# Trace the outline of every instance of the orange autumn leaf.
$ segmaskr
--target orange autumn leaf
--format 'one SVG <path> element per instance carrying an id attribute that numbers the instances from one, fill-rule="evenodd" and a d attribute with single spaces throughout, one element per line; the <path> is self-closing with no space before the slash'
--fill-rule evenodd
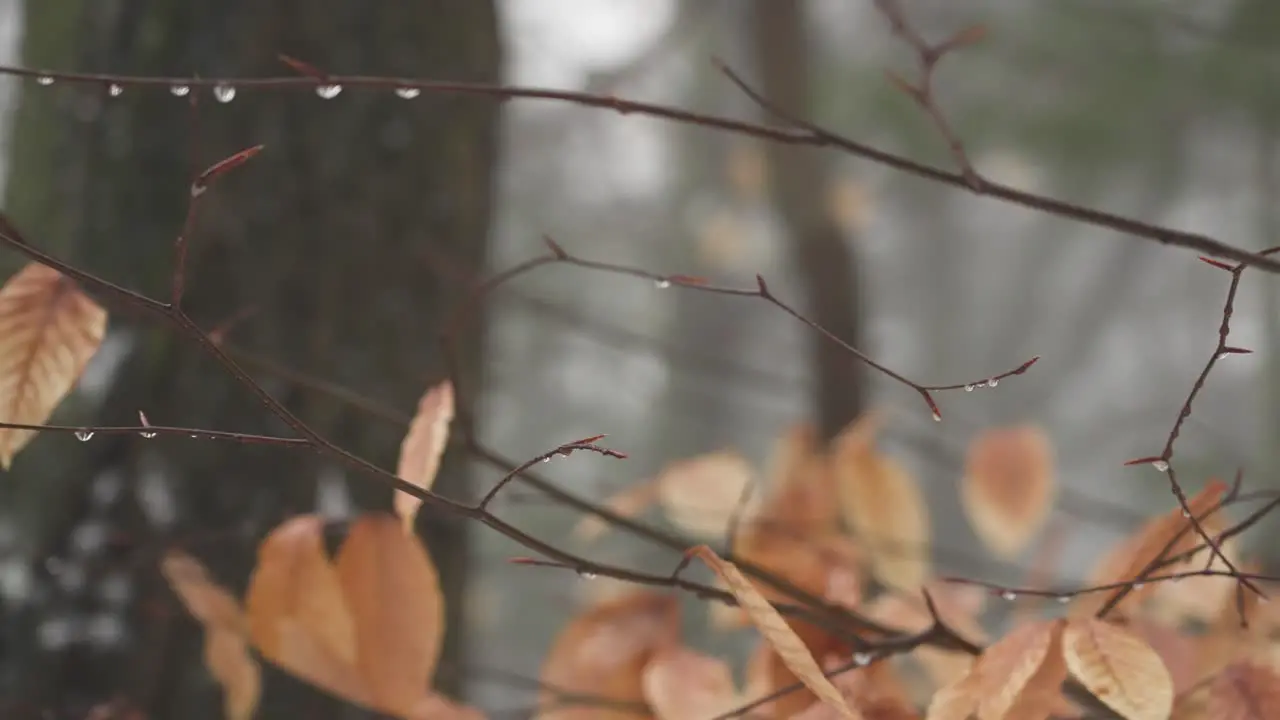
<path id="1" fill-rule="evenodd" d="M 760 502 L 756 494 L 746 495 L 751 487 L 753 473 L 750 464 L 736 452 L 721 451 L 675 462 L 662 470 L 656 481 L 659 501 L 671 522 L 686 532 L 698 537 L 715 539 L 723 536 L 736 512 L 749 517 Z"/>
<path id="2" fill-rule="evenodd" d="M 829 457 L 818 445 L 816 428 L 806 423 L 789 428 L 777 441 L 769 464 L 768 487 L 765 498 L 755 516 L 757 520 L 779 530 L 784 530 L 808 537 L 820 537 L 838 530 L 839 512 L 836 484 Z"/>
<path id="3" fill-rule="evenodd" d="M 985 650 L 967 674 L 937 692 L 931 702 L 927 716 L 928 720 L 963 720 L 975 713 L 984 720 L 1043 720 L 1060 706 L 1058 690 L 1068 671 L 1062 660 L 1063 620 L 1030 622 L 1016 627 Z"/>
<path id="4" fill-rule="evenodd" d="M 826 677 L 805 643 L 771 604 L 734 565 L 722 559 L 705 545 L 691 551 L 710 567 L 724 583 L 750 617 L 753 624 L 786 667 L 821 700 L 839 711 L 841 717 L 850 720 L 861 720 L 861 715 L 846 704 L 840 692 Z"/>
<path id="5" fill-rule="evenodd" d="M 1064 656 L 1071 674 L 1096 697 L 1128 720 L 1166 720 L 1172 712 L 1174 697 L 1173 683 L 1168 671 L 1157 653 L 1134 633 L 1110 623 L 1092 618 L 1073 618 L 1068 622 L 1063 635 Z"/>
<path id="6" fill-rule="evenodd" d="M 978 713 L 983 718 L 1005 718 L 1022 720 L 1023 715 L 1012 716 L 1011 710 L 1020 703 L 1032 680 L 1037 678 L 1042 668 L 1049 667 L 1051 673 L 1059 669 L 1050 660 L 1056 656 L 1061 657 L 1062 620 L 1032 622 L 1015 628 L 987 649 L 978 660 L 974 669 L 981 679 Z M 1059 685 L 1066 675 L 1066 667 L 1061 667 Z M 1048 716 L 1048 710 L 1044 709 L 1037 720 Z M 1032 716 L 1025 716 L 1027 720 L 1032 720 Z"/>
<path id="7" fill-rule="evenodd" d="M 931 534 L 928 510 L 921 492 L 912 476 L 894 459 L 880 453 L 875 446 L 875 435 L 878 419 L 873 415 L 855 422 L 834 441 L 834 465 L 843 515 L 870 554 L 872 572 L 883 584 L 903 590 L 914 590 L 925 584 L 929 571 L 929 546 Z"/>
<path id="8" fill-rule="evenodd" d="M 368 687 L 372 707 L 403 716 L 412 710 L 433 678 L 444 632 L 444 602 L 436 569 L 426 550 L 414 535 L 406 534 L 392 516 L 372 513 L 355 520 L 335 559 L 337 576 L 354 624 L 357 647 L 355 666 Z"/>
<path id="9" fill-rule="evenodd" d="M 306 679 L 310 679 L 311 655 L 290 655 L 286 651 L 281 633 L 286 620 L 297 626 L 289 632 L 311 634 L 316 645 L 343 664 L 352 664 L 356 656 L 356 630 L 334 568 L 327 555 L 324 543 L 324 520 L 318 516 L 306 515 L 288 519 L 275 528 L 259 545 L 257 563 L 251 576 L 246 596 L 246 607 L 250 636 L 253 643 L 268 660 Z M 300 644 L 295 638 L 293 646 Z"/>
<path id="10" fill-rule="evenodd" d="M 644 669 L 642 681 L 645 698 L 658 720 L 704 720 L 726 714 L 743 704 L 736 689 L 730 668 L 724 661 L 694 651 L 682 646 L 673 645 L 657 652 Z"/>
<path id="11" fill-rule="evenodd" d="M 107 312 L 80 290 L 75 282 L 49 267 L 32 262 L 9 279 L 0 290 L 0 399 L 0 422 L 31 425 L 43 425 L 61 401 L 70 391 L 99 347 L 105 334 Z M 36 434 L 36 430 L 0 428 L 0 467 L 8 470 L 14 457 Z"/>
<path id="12" fill-rule="evenodd" d="M 1112 549 L 1102 560 L 1091 574 L 1087 585 L 1100 586 L 1126 582 L 1137 577 L 1158 557 L 1170 558 L 1200 545 L 1200 539 L 1191 527 L 1190 519 L 1184 517 L 1180 508 L 1176 507 L 1150 520 L 1132 535 Z M 1204 524 L 1210 524 L 1206 512 L 1217 506 L 1227 489 L 1226 483 L 1213 479 L 1198 493 L 1187 501 L 1192 512 Z M 1072 615 L 1081 617 L 1095 614 L 1113 597 L 1117 595 L 1117 591 L 1091 593 L 1081 596 L 1073 603 Z M 1155 591 L 1157 583 L 1147 583 L 1128 592 L 1117 608 L 1121 613 L 1139 605 Z M 1204 551 L 1196 557 L 1204 557 Z M 1168 571 L 1160 571 L 1156 576 Z"/>
<path id="13" fill-rule="evenodd" d="M 1208 690 L 1207 716 L 1216 720 L 1268 720 L 1280 712 L 1280 675 L 1274 667 L 1248 662 L 1238 662 L 1228 666 L 1213 679 Z"/>
<path id="14" fill-rule="evenodd" d="M 966 469 L 961 485 L 962 505 L 976 534 L 989 549 L 1002 558 L 1012 558 L 1028 544 L 1049 516 L 1056 490 L 1053 451 L 1048 437 L 1037 427 L 1027 425 L 991 430 L 978 437 L 969 447 Z"/>
<path id="15" fill-rule="evenodd" d="M 247 625 L 238 602 L 231 594 L 212 580 L 205 569 L 197 560 L 179 551 L 169 551 L 161 562 L 162 573 L 189 613 L 203 625 L 205 631 L 204 654 L 206 668 L 224 689 L 224 716 L 229 720 L 249 720 L 255 713 L 261 692 L 261 676 L 259 667 L 250 654 L 246 637 Z"/>
<path id="16" fill-rule="evenodd" d="M 540 675 L 541 683 L 560 692 L 584 694 L 624 703 L 643 703 L 645 699 L 643 680 L 644 670 L 658 649 L 669 646 L 675 639 L 679 625 L 678 602 L 673 596 L 645 591 L 633 591 L 629 595 L 598 605 L 577 616 L 559 633 L 545 659 Z M 538 704 L 554 706 L 538 715 L 550 720 L 620 720 L 637 718 L 629 710 L 594 707 L 554 707 L 555 695 L 543 692 Z"/>
<path id="17" fill-rule="evenodd" d="M 452 382 L 446 380 L 427 391 L 420 400 L 417 411 L 401 444 L 397 472 L 398 477 L 425 490 L 430 490 L 435 480 L 449 435 L 449 426 L 455 414 L 455 400 Z M 404 492 L 396 492 L 394 500 L 396 511 L 401 517 L 407 529 L 411 529 L 422 501 Z"/>
<path id="18" fill-rule="evenodd" d="M 210 578 L 208 572 L 198 560 L 183 552 L 175 550 L 167 553 L 160 564 L 162 573 L 189 613 L 203 625 L 223 627 L 234 632 L 243 634 L 247 632 L 247 627 L 240 604 L 233 595 Z"/>

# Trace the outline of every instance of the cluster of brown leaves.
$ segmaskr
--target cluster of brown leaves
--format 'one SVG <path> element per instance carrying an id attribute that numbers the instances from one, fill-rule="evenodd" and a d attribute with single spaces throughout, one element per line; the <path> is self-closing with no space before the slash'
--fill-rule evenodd
<path id="1" fill-rule="evenodd" d="M 682 718 L 685 706 L 706 719 L 802 682 L 806 689 L 751 707 L 750 718 L 832 717 L 1031 720 L 1079 713 L 1061 690 L 1070 678 L 1125 718 L 1270 718 L 1280 689 L 1280 646 L 1270 638 L 1280 616 L 1252 597 L 1248 629 L 1240 628 L 1232 578 L 1201 576 L 1161 582 L 1160 576 L 1205 569 L 1205 551 L 1153 573 L 1150 581 L 1118 590 L 1064 596 L 1065 617 L 1045 619 L 1042 606 L 1020 605 L 1007 630 L 977 658 L 924 645 L 896 657 L 837 674 L 827 682 L 818 668 L 846 667 L 860 654 L 832 633 L 809 622 L 762 613 L 759 603 L 786 599 L 767 587 L 753 587 L 729 564 L 701 550 L 721 584 L 738 598 L 741 608 L 712 604 L 712 624 L 721 628 L 753 625 L 763 637 L 748 664 L 745 687 L 735 687 L 727 665 L 681 645 L 675 630 L 648 634 L 632 665 L 630 690 L 609 697 L 648 705 L 655 718 Z M 824 449 L 808 427 L 795 428 L 782 437 L 760 499 L 742 501 L 755 482 L 750 464 L 728 450 L 673 463 L 656 477 L 620 492 L 610 503 L 614 509 L 634 516 L 656 502 L 672 524 L 699 538 L 721 538 L 735 524 L 734 554 L 787 580 L 796 587 L 909 634 L 925 631 L 934 624 L 920 590 L 927 590 L 941 621 L 968 641 L 989 643 L 978 618 L 989 592 L 976 586 L 938 582 L 931 573 L 929 513 L 922 490 L 900 461 L 877 448 L 878 416 L 872 414 L 851 425 Z M 973 440 L 956 492 L 977 536 L 997 558 L 1014 558 L 1028 550 L 1046 525 L 1057 494 L 1053 450 L 1047 435 L 1031 425 L 992 429 Z M 1129 582 L 1159 558 L 1183 554 L 1199 545 L 1188 520 L 1177 508 L 1151 519 L 1100 559 L 1089 580 L 1096 586 Z M 1210 534 L 1227 528 L 1220 504 L 1227 486 L 1212 480 L 1189 504 Z M 586 626 L 643 604 L 643 593 L 611 600 L 575 620 L 573 637 L 589 637 Z M 602 528 L 583 525 L 581 538 L 593 539 Z M 1235 543 L 1227 540 L 1222 549 L 1236 562 Z M 1116 601 L 1101 620 L 1096 615 L 1115 596 Z M 644 684 L 643 678 L 656 674 L 665 679 Z"/>
<path id="2" fill-rule="evenodd" d="M 1176 509 L 1149 520 L 1100 559 L 1090 583 L 1119 589 L 1070 595 L 1066 616 L 1047 619 L 1033 611 L 1014 614 L 1011 626 L 976 658 L 925 645 L 887 659 L 856 652 L 847 635 L 775 610 L 782 594 L 754 584 L 705 546 L 694 550 L 738 605 L 711 604 L 713 625 L 723 628 L 752 626 L 762 635 L 739 687 L 727 663 L 683 644 L 675 598 L 633 589 L 585 610 L 563 630 L 544 664 L 541 714 L 558 717 L 710 718 L 752 704 L 745 717 L 876 720 L 1035 720 L 1075 712 L 1062 686 L 1071 677 L 1119 715 L 1134 720 L 1260 720 L 1280 713 L 1280 611 L 1251 593 L 1236 598 L 1233 578 L 1204 575 L 1160 582 L 1161 576 L 1201 570 L 1206 551 L 1159 569 L 1141 584 L 1132 582 L 1162 557 L 1186 554 L 1198 546 L 1188 518 Z M 400 518 L 372 513 L 354 520 L 334 558 L 325 550 L 323 520 L 314 516 L 291 517 L 262 540 L 244 603 L 216 583 L 195 558 L 174 550 L 163 560 L 163 572 L 190 613 L 205 628 L 205 664 L 224 689 L 227 718 L 251 718 L 262 688 L 257 655 L 338 698 L 412 720 L 483 717 L 430 691 L 443 630 L 443 607 L 435 567 L 411 528 L 420 502 L 402 493 L 395 502 Z M 978 618 L 986 592 L 934 579 L 930 556 L 931 528 L 926 496 L 902 463 L 877 447 L 880 418 L 873 414 L 854 423 L 825 448 L 805 426 L 784 435 L 763 488 L 756 488 L 753 467 L 736 452 L 722 451 L 674 463 L 654 478 L 627 489 L 608 502 L 617 513 L 636 515 L 657 503 L 671 522 L 694 537 L 720 540 L 731 527 L 734 554 L 835 605 L 844 606 L 903 633 L 920 633 L 935 624 L 920 592 L 927 589 L 939 621 L 973 644 L 989 643 Z M 41 425 L 73 387 L 104 336 L 107 313 L 60 273 L 32 263 L 0 287 L 0 422 Z M 1037 427 L 993 428 L 972 442 L 958 495 L 977 537 L 998 557 L 1015 558 L 1035 541 L 1053 508 L 1056 486 L 1052 445 Z M 398 476 L 429 489 L 439 468 L 454 411 L 453 388 L 446 382 L 427 391 L 401 447 Z M 1220 533 L 1228 526 L 1219 505 L 1227 486 L 1212 480 L 1188 504 L 1208 533 Z M 6 467 L 35 434 L 32 429 L 0 428 L 0 465 Z M 577 533 L 589 541 L 607 528 L 588 520 Z M 1233 539 L 1221 545 L 1234 564 L 1244 567 Z M 831 673 L 863 654 L 856 669 Z M 865 632 L 858 646 L 885 639 Z"/>
<path id="3" fill-rule="evenodd" d="M 410 720 L 464 720 L 483 716 L 430 691 L 444 631 L 444 605 L 435 568 L 428 553 L 411 530 L 421 501 L 400 492 L 394 501 L 400 518 L 372 513 L 354 520 L 334 558 L 327 556 L 323 519 L 309 514 L 285 520 L 261 542 L 242 610 L 236 598 L 210 580 L 208 573 L 194 558 L 174 550 L 163 563 L 164 574 L 189 611 L 206 628 L 205 654 L 208 670 L 223 685 L 227 718 L 244 720 L 253 716 L 260 691 L 260 673 L 249 647 L 280 668 L 344 700 Z M 439 468 L 454 410 L 452 386 L 446 382 L 427 391 L 401 446 L 398 475 L 420 487 L 430 488 Z"/>

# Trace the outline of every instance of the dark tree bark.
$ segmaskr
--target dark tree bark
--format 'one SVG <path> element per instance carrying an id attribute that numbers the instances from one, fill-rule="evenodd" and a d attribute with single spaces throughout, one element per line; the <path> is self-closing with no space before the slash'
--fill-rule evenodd
<path id="1" fill-rule="evenodd" d="M 771 182 L 777 208 L 790 238 L 793 256 L 805 284 L 807 306 L 816 322 L 851 344 L 860 345 L 860 301 L 853 242 L 827 212 L 826 200 L 830 183 L 830 169 L 822 150 L 773 144 L 768 147 Z M 762 90 L 772 103 L 804 117 L 812 106 L 813 78 L 803 3 L 756 0 L 752 5 L 754 47 Z M 810 334 L 816 373 L 814 404 L 820 433 L 829 439 L 863 410 L 866 396 L 864 367 L 846 352 L 817 334 Z"/>
<path id="2" fill-rule="evenodd" d="M 207 330 L 238 316 L 229 340 L 240 347 L 411 412 L 421 392 L 445 370 L 436 337 L 455 302 L 433 272 L 431 258 L 445 256 L 474 273 L 484 268 L 497 142 L 497 106 L 486 101 L 425 96 L 405 101 L 389 91 L 348 89 L 329 101 L 308 90 L 273 93 L 240 91 L 228 104 L 198 92 L 198 110 L 162 89 L 128 89 L 113 99 L 105 88 L 26 86 L 15 130 L 8 210 L 32 241 L 114 282 L 161 298 L 168 294 L 174 241 L 185 210 L 191 171 L 255 144 L 267 147 L 250 165 L 219 180 L 202 199 L 190 250 L 185 309 Z M 68 553 L 67 536 L 90 520 L 107 518 L 130 544 L 114 564 L 94 555 L 89 581 L 124 562 L 133 575 L 132 642 L 114 653 L 82 648 L 25 658 L 19 684 L 29 707 L 123 696 L 155 717 L 218 718 L 217 691 L 202 679 L 196 626 L 175 607 L 155 569 L 156 555 L 166 544 L 181 541 L 207 560 L 221 579 L 242 589 L 257 539 L 284 516 L 313 510 L 317 477 L 330 469 L 314 454 L 176 438 L 102 438 L 68 448 L 69 438 L 42 437 L 19 462 L 39 470 L 37 545 L 52 554 Z M 325 71 L 497 82 L 501 63 L 495 7 L 489 0 L 389 2 L 354 0 L 122 0 L 118 2 L 28 2 L 24 62 L 33 66 L 165 75 L 244 76 L 288 73 L 277 53 L 304 59 Z M 288 435 L 244 389 L 177 335 L 111 305 L 113 332 L 128 331 L 135 342 L 94 422 L 133 425 L 140 409 L 155 423 Z M 265 375 L 265 386 L 328 439 L 372 461 L 392 468 L 403 429 L 368 417 L 331 398 Z M 450 625 L 442 668 L 461 663 L 466 537 L 462 524 L 424 512 L 418 523 L 445 582 Z M 172 483 L 179 513 L 174 533 L 153 525 L 139 506 L 103 510 L 86 499 L 93 480 L 109 470 L 120 472 L 132 488 L 145 472 L 162 472 Z M 479 327 L 471 326 L 458 366 L 471 396 L 479 386 Z M 390 508 L 390 492 L 366 478 L 349 478 L 357 507 Z M 280 699 L 297 716 L 318 717 L 311 690 L 279 680 Z M 454 497 L 467 495 L 462 468 L 448 464 L 434 489 Z M 456 674 L 441 672 L 448 691 Z"/>

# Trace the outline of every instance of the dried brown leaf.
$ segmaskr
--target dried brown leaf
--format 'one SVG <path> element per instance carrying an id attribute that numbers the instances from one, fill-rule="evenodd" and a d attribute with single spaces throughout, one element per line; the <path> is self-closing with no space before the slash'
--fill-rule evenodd
<path id="1" fill-rule="evenodd" d="M 894 459 L 879 453 L 875 446 L 874 428 L 877 421 L 873 417 L 860 420 L 844 430 L 834 443 L 834 465 L 843 515 L 870 554 L 872 571 L 876 578 L 888 586 L 910 591 L 920 588 L 928 578 L 930 531 L 928 509 L 913 477 Z"/>
<path id="2" fill-rule="evenodd" d="M 1240 662 L 1231 664 L 1215 677 L 1210 686 L 1206 713 L 1215 720 L 1269 720 L 1280 714 L 1280 677 L 1275 668 L 1255 663 Z"/>
<path id="3" fill-rule="evenodd" d="M 335 570 L 326 553 L 323 536 L 324 522 L 319 516 L 307 515 L 288 519 L 275 528 L 259 545 L 257 564 L 251 576 L 246 598 L 246 608 L 251 641 L 266 658 L 288 670 L 297 671 L 300 663 L 310 662 L 307 658 L 287 656 L 282 649 L 281 628 L 286 620 L 295 624 L 294 632 L 310 633 L 317 644 L 341 663 L 353 665 L 356 657 L 356 629 L 348 608 Z"/>
<path id="4" fill-rule="evenodd" d="M 1188 528 L 1191 520 L 1182 516 L 1181 508 L 1174 508 L 1166 513 L 1151 519 L 1132 535 L 1109 552 L 1091 574 L 1088 585 L 1094 586 L 1125 582 L 1137 577 L 1172 543 L 1172 548 L 1163 556 L 1167 558 L 1187 551 L 1201 543 L 1196 533 Z M 1226 483 L 1213 479 L 1198 493 L 1189 499 L 1188 504 L 1195 516 L 1208 523 L 1205 513 L 1217 505 L 1227 489 Z M 1093 615 L 1117 593 L 1099 592 L 1079 596 L 1073 604 L 1072 615 L 1079 617 Z M 1131 590 L 1116 608 L 1117 612 L 1123 614 L 1138 606 L 1153 594 L 1157 584 L 1147 583 Z"/>
<path id="5" fill-rule="evenodd" d="M 645 591 L 634 591 L 628 595 L 594 607 L 574 618 L 557 637 L 544 662 L 540 678 L 547 686 L 563 692 L 583 694 L 619 702 L 644 703 L 643 672 L 656 650 L 674 642 L 679 630 L 678 601 L 672 596 Z M 545 712 L 540 716 L 552 720 L 633 720 L 635 716 L 633 712 L 595 707 L 573 708 L 567 707 Z M 550 704 L 556 696 L 543 692 L 538 705 Z"/>
<path id="6" fill-rule="evenodd" d="M 250 720 L 256 712 L 261 692 L 261 670 L 251 654 L 245 636 L 227 629 L 207 625 L 204 643 L 204 653 L 205 663 L 211 674 L 224 689 L 224 715 L 227 720 Z"/>
<path id="7" fill-rule="evenodd" d="M 369 690 L 373 707 L 403 716 L 410 712 L 432 680 L 444 632 L 444 602 L 436 569 L 426 550 L 414 535 L 404 533 L 392 516 L 370 513 L 353 522 L 349 532 L 336 557 L 337 575 L 355 625 L 357 644 L 356 665 Z"/>
<path id="8" fill-rule="evenodd" d="M 977 661 L 973 672 L 980 677 L 978 715 L 982 720 L 1021 720 L 1024 716 L 1015 716 L 1010 713 L 1051 655 L 1060 655 L 1062 628 L 1062 620 L 1032 622 L 1016 627 L 999 640 L 987 648 Z"/>
<path id="9" fill-rule="evenodd" d="M 671 522 L 686 532 L 699 537 L 714 539 L 722 537 L 752 483 L 752 468 L 746 460 L 734 452 L 722 451 L 674 462 L 662 471 L 657 479 L 659 501 Z M 760 502 L 754 492 L 747 502 L 743 512 L 749 518 Z"/>
<path id="10" fill-rule="evenodd" d="M 1026 682 L 1014 701 L 1000 717 L 1009 720 L 1042 720 L 1055 716 L 1073 715 L 1069 704 L 1062 692 L 1062 684 L 1067 679 L 1068 671 L 1062 650 L 1063 621 L 1057 620 L 1050 623 L 1053 629 L 1050 645 L 1040 665 Z"/>
<path id="11" fill-rule="evenodd" d="M 701 559 L 725 582 L 730 591 L 748 613 L 753 623 L 789 670 L 820 699 L 836 708 L 844 719 L 860 720 L 861 715 L 846 704 L 838 689 L 827 679 L 805 643 L 769 602 L 734 565 L 723 560 L 706 546 L 701 546 L 692 551 Z"/>
<path id="12" fill-rule="evenodd" d="M 645 698 L 658 720 L 704 720 L 727 713 L 744 703 L 737 692 L 729 666 L 724 661 L 694 651 L 688 648 L 674 645 L 658 651 L 645 668 L 642 679 Z"/>
<path id="13" fill-rule="evenodd" d="M 834 476 L 827 455 L 819 448 L 816 428 L 807 424 L 799 424 L 787 430 L 777 441 L 768 469 L 769 486 L 765 500 L 756 515 L 759 522 L 777 531 L 787 531 L 802 537 L 820 537 L 838 531 L 839 510 Z"/>
<path id="14" fill-rule="evenodd" d="M 331 647 L 320 641 L 315 632 L 295 619 L 285 618 L 277 624 L 275 635 L 276 651 L 280 661 L 273 661 L 283 669 L 332 695 L 361 706 L 376 707 L 367 684 L 351 663 L 335 655 Z"/>
<path id="15" fill-rule="evenodd" d="M 1050 512 L 1056 491 L 1053 451 L 1048 437 L 1038 427 L 1026 425 L 991 430 L 978 437 L 969 448 L 965 475 L 961 484 L 962 504 L 979 539 L 998 556 L 1008 559 L 1020 552 L 1042 527 Z"/>
<path id="16" fill-rule="evenodd" d="M 1096 697 L 1128 720 L 1165 720 L 1172 712 L 1174 695 L 1173 684 L 1169 673 L 1158 654 L 1139 637 L 1131 632 L 1110 623 L 1092 618 L 1071 618 L 1063 635 L 1064 656 L 1071 674 Z"/>
<path id="17" fill-rule="evenodd" d="M 958 678 L 953 682 L 939 689 L 931 699 L 926 716 L 926 720 L 968 720 L 977 709 L 981 697 L 980 692 L 981 676 L 971 672 Z"/>
<path id="18" fill-rule="evenodd" d="M 0 290 L 0 399 L 0 422 L 34 425 L 44 424 L 57 406 L 73 387 L 104 338 L 107 312 L 81 291 L 73 281 L 47 266 L 32 262 L 8 280 Z M 34 437 L 36 430 L 0 428 L 0 467 L 9 468 L 15 455 Z"/>
<path id="19" fill-rule="evenodd" d="M 161 563 L 162 573 L 189 613 L 203 625 L 217 627 L 243 634 L 247 632 L 247 626 L 238 600 L 228 591 L 212 580 L 207 571 L 199 561 L 184 552 L 174 550 L 167 552 Z"/>
<path id="20" fill-rule="evenodd" d="M 417 411 L 401 444 L 397 472 L 400 478 L 425 490 L 430 490 L 435 480 L 449 435 L 449 427 L 455 413 L 455 397 L 452 383 L 446 380 L 428 390 L 420 400 Z M 406 527 L 411 529 L 422 501 L 404 492 L 396 492 L 394 500 L 396 512 L 400 515 Z"/>
<path id="21" fill-rule="evenodd" d="M 205 629 L 204 648 L 205 663 L 210 673 L 223 686 L 225 717 L 229 720 L 249 720 L 255 713 L 261 691 L 260 669 L 249 651 L 246 639 L 247 625 L 238 602 L 229 592 L 215 583 L 197 560 L 179 551 L 169 551 L 161 562 L 162 573 L 191 615 L 201 623 Z"/>

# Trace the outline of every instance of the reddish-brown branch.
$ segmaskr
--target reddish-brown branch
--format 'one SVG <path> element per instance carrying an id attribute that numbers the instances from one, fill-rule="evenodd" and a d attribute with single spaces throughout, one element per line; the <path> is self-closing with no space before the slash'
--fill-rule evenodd
<path id="1" fill-rule="evenodd" d="M 934 392 L 970 388 L 979 383 L 994 385 L 1003 379 L 1025 373 L 1040 359 L 1038 355 L 1012 369 L 975 381 L 944 384 L 925 384 L 911 379 L 872 358 L 775 295 L 762 276 L 756 275 L 757 285 L 754 289 L 714 285 L 700 278 L 677 274 L 662 274 L 639 268 L 576 257 L 550 238 L 543 238 L 550 253 L 517 264 L 479 283 L 447 324 L 443 334 L 451 374 L 456 380 L 459 374 L 453 359 L 457 354 L 451 350 L 458 334 L 486 297 L 504 284 L 544 266 L 562 264 L 595 271 L 638 278 L 650 281 L 660 288 L 677 287 L 704 293 L 758 299 L 772 305 L 838 346 L 854 358 L 895 381 L 917 391 L 936 420 L 942 420 L 941 412 L 933 396 Z"/>
<path id="2" fill-rule="evenodd" d="M 952 172 L 850 139 L 807 121 L 791 120 L 799 129 L 785 129 L 606 95 L 536 88 L 359 75 L 329 75 L 324 82 L 311 77 L 211 78 L 61 72 L 0 65 L 0 74 L 101 87 L 114 84 L 120 87 L 162 89 L 177 87 L 208 89 L 227 87 L 252 90 L 313 90 L 321 83 L 391 92 L 408 89 L 423 93 L 473 95 L 497 100 L 538 99 L 609 110 L 623 114 L 636 114 L 788 144 L 833 149 L 916 176 L 958 188 L 973 190 L 972 179 L 963 172 Z M 1186 232 L 1020 190 L 986 180 L 980 186 L 981 194 L 1023 207 L 1175 247 L 1185 248 L 1280 274 L 1280 261 L 1262 257 L 1201 234 Z"/>

